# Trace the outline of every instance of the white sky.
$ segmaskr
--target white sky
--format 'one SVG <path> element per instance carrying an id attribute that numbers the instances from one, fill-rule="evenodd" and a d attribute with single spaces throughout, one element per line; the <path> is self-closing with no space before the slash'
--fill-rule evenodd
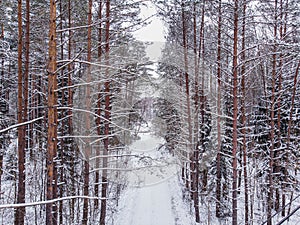
<path id="1" fill-rule="evenodd" d="M 146 51 L 151 60 L 156 61 L 158 60 L 161 54 L 161 50 L 164 45 L 165 41 L 164 35 L 165 35 L 164 29 L 164 25 L 163 23 L 158 16 L 153 16 L 150 20 L 150 24 L 135 32 L 134 31 L 134 35 L 138 40 L 146 42 L 153 42 L 153 44 L 149 46 L 148 47 Z M 156 10 L 155 7 L 151 1 L 145 1 L 146 5 L 141 7 L 141 15 L 143 19 L 145 19 L 151 16 L 156 14 Z"/>
<path id="2" fill-rule="evenodd" d="M 163 23 L 159 18 L 158 16 L 155 16 L 150 19 L 151 23 L 149 24 L 145 27 L 135 32 L 134 34 L 137 39 L 143 41 L 163 42 L 165 41 L 164 36 L 164 27 Z M 156 10 L 155 7 L 151 1 L 145 1 L 146 5 L 141 7 L 141 15 L 143 19 L 145 19 L 151 16 L 156 14 Z"/>

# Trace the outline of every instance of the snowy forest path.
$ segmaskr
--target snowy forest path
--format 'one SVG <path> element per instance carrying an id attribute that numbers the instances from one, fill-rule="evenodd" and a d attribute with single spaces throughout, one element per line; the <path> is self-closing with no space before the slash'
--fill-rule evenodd
<path id="1" fill-rule="evenodd" d="M 178 177 L 178 163 L 174 157 L 161 146 L 163 139 L 152 135 L 151 132 L 140 133 L 140 139 L 133 143 L 130 148 L 133 155 L 137 155 L 129 163 L 133 170 L 128 175 L 128 183 L 127 187 L 121 195 L 117 211 L 113 224 L 116 225 L 167 225 L 194 224 L 187 205 L 183 201 L 181 188 Z"/>
<path id="2" fill-rule="evenodd" d="M 152 186 L 140 187 L 135 187 L 128 189 L 126 193 L 121 197 L 120 202 L 123 202 L 125 207 L 121 209 L 120 213 L 117 217 L 115 224 L 132 225 L 174 225 L 175 223 L 175 217 L 172 210 L 172 201 L 171 196 L 169 190 L 169 185 L 167 182 L 163 182 Z"/>

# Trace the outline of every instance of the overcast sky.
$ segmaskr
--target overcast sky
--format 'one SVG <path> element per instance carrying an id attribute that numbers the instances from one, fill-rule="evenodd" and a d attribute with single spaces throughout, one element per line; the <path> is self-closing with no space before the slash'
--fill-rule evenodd
<path id="1" fill-rule="evenodd" d="M 164 35 L 165 35 L 164 30 L 164 25 L 162 21 L 160 20 L 158 16 L 154 16 L 149 20 L 152 22 L 143 28 L 135 32 L 134 35 L 138 40 L 146 42 L 153 42 L 153 44 L 149 46 L 148 47 L 146 51 L 151 60 L 156 61 L 158 60 L 161 54 L 161 50 L 164 45 L 165 40 Z M 146 6 L 142 6 L 141 9 L 142 18 L 146 19 L 147 18 L 151 16 L 156 14 L 156 10 L 154 5 L 150 1 L 146 1 Z"/>
<path id="2" fill-rule="evenodd" d="M 162 22 L 158 17 L 159 16 L 155 16 L 150 19 L 151 23 L 147 25 L 147 26 L 135 32 L 135 35 L 138 40 L 145 41 L 163 42 L 165 41 L 164 36 L 164 26 Z M 146 1 L 146 6 L 142 6 L 141 9 L 142 18 L 146 19 L 146 18 L 156 14 L 156 10 L 154 5 L 150 1 Z"/>

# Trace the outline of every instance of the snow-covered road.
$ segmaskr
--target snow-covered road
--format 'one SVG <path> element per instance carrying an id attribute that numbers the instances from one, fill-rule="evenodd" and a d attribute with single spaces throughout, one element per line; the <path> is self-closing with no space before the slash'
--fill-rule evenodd
<path id="1" fill-rule="evenodd" d="M 133 188 L 127 191 L 122 197 L 120 207 L 121 205 L 124 207 L 119 214 L 116 219 L 115 224 L 119 225 L 175 225 L 175 217 L 172 210 L 172 201 L 169 189 L 168 182 L 164 182 L 151 186 L 144 187 L 138 188 Z"/>
<path id="2" fill-rule="evenodd" d="M 178 163 L 174 157 L 167 152 L 162 152 L 157 150 L 158 146 L 162 144 L 162 139 L 151 135 L 150 133 L 143 133 L 139 136 L 142 138 L 131 145 L 131 153 L 140 157 L 134 157 L 129 163 L 134 169 L 128 176 L 128 185 L 126 190 L 121 195 L 116 215 L 114 217 L 113 225 L 187 225 L 194 224 L 192 216 L 190 215 L 189 208 L 182 200 L 182 192 L 179 184 L 178 173 Z"/>

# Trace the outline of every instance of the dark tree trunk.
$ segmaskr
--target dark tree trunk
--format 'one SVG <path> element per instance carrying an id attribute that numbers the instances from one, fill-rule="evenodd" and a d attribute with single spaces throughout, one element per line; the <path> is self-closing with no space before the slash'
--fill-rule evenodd
<path id="1" fill-rule="evenodd" d="M 23 45 L 22 12 L 22 0 L 18 0 L 18 116 L 18 123 L 20 124 L 24 121 L 23 88 L 23 78 L 22 63 Z M 17 128 L 18 132 L 18 182 L 17 203 L 25 203 L 25 149 L 26 145 L 25 136 L 25 126 L 21 126 Z M 24 224 L 25 207 L 21 207 L 16 209 L 15 222 L 16 225 L 20 225 Z"/>
<path id="2" fill-rule="evenodd" d="M 111 117 L 110 110 L 110 82 L 108 79 L 105 83 L 105 111 L 104 134 L 105 136 L 104 141 L 103 164 L 102 177 L 101 204 L 100 221 L 100 225 L 105 225 L 106 219 L 107 196 L 108 181 L 107 176 L 107 172 L 108 160 L 106 156 L 108 155 L 109 139 L 110 127 L 109 129 L 110 121 L 110 115 Z M 109 60 L 110 46 L 110 0 L 106 0 L 106 15 L 105 38 L 105 63 L 107 67 L 105 72 L 106 78 L 109 78 L 109 72 L 108 67 L 110 64 Z"/>
<path id="3" fill-rule="evenodd" d="M 244 214 L 245 220 L 244 219 L 245 225 L 249 225 L 249 204 L 248 187 L 248 183 L 247 162 L 247 144 L 246 135 L 247 137 L 246 128 L 246 97 L 246 89 L 245 78 L 246 80 L 245 69 L 246 65 L 245 64 L 246 57 L 245 50 L 245 42 L 246 20 L 246 2 L 244 2 L 243 5 L 243 10 L 242 31 L 242 42 L 241 57 L 242 65 L 241 72 L 242 80 L 241 84 L 242 88 L 242 119 L 242 132 L 243 138 L 242 143 L 243 143 L 242 147 L 243 163 L 244 185 L 245 205 L 245 210 Z"/>
<path id="4" fill-rule="evenodd" d="M 101 48 L 102 40 L 102 11 L 103 5 L 102 1 L 104 0 L 99 0 L 99 4 L 98 17 L 99 21 L 98 38 L 98 61 L 101 65 L 102 58 L 101 60 L 102 54 L 102 46 Z M 100 92 L 99 91 L 97 102 L 97 114 L 98 116 L 96 120 L 97 130 L 97 135 L 101 136 L 101 122 L 100 118 L 101 114 L 101 98 L 102 96 Z M 99 179 L 100 181 L 99 171 L 96 171 L 95 178 L 95 184 L 94 188 L 95 196 L 98 197 L 99 195 Z M 96 160 L 96 168 L 99 168 L 100 166 L 100 160 L 97 156 Z M 100 200 L 96 199 L 94 201 L 95 208 L 97 209 L 99 206 L 99 201 Z M 100 156 L 100 148 L 101 147 L 97 148 L 97 154 L 95 155 Z M 99 90 L 101 90 L 101 84 L 99 84 L 98 89 Z M 99 146 L 101 146 L 100 143 Z M 99 70 L 101 69 L 100 67 Z"/>

